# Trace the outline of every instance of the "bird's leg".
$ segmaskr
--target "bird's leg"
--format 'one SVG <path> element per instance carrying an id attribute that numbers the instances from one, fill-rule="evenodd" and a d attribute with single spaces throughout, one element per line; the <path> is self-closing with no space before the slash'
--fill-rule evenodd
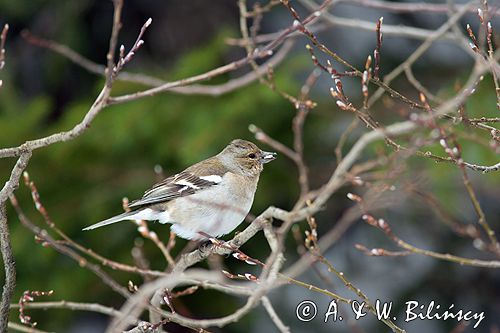
<path id="1" fill-rule="evenodd" d="M 210 240 L 203 240 L 199 242 L 198 246 L 198 250 L 203 253 L 207 251 L 213 244 Z"/>
<path id="2" fill-rule="evenodd" d="M 238 248 L 222 240 L 216 239 L 218 238 L 213 237 L 208 234 L 204 232 L 198 232 L 198 234 L 199 234 L 205 238 L 207 238 L 209 243 L 213 244 L 214 246 L 219 247 L 225 248 L 231 251 L 238 251 Z"/>
<path id="3" fill-rule="evenodd" d="M 242 252 L 239 248 L 224 241 L 211 236 L 203 232 L 198 232 L 199 234 L 208 239 L 208 241 L 203 243 L 204 244 L 209 243 L 216 247 L 220 247 L 228 249 L 232 252 L 232 256 L 239 260 L 243 261 L 251 265 L 259 265 L 263 267 L 266 265 L 260 261 L 249 256 Z"/>

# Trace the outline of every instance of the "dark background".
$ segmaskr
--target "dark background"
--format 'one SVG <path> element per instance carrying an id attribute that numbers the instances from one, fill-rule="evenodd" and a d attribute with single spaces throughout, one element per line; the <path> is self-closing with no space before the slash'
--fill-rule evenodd
<path id="1" fill-rule="evenodd" d="M 254 83 L 246 87 L 220 97 L 190 96 L 167 93 L 104 109 L 84 135 L 70 142 L 57 144 L 35 152 L 27 171 L 38 186 L 42 201 L 55 223 L 73 239 L 103 255 L 117 261 L 133 264 L 130 249 L 140 237 L 131 222 L 83 233 L 83 227 L 121 212 L 121 197 L 137 198 L 158 179 L 153 167 L 160 165 L 167 176 L 217 152 L 234 138 L 254 139 L 247 128 L 253 123 L 287 145 L 292 145 L 291 121 L 296 113 L 293 106 L 267 87 Z M 0 23 L 9 22 L 6 67 L 1 73 L 4 83 L 0 91 L 0 142 L 2 147 L 16 146 L 27 140 L 72 128 L 84 116 L 104 81 L 56 54 L 29 44 L 20 35 L 22 30 L 62 43 L 95 62 L 104 64 L 110 33 L 113 8 L 111 1 L 18 1 L 0 0 Z M 403 311 L 404 301 L 416 299 L 428 304 L 432 299 L 446 307 L 453 302 L 457 308 L 485 311 L 486 319 L 475 332 L 489 332 L 500 316 L 500 278 L 498 270 L 465 267 L 414 255 L 400 258 L 368 258 L 353 247 L 356 242 L 371 247 L 396 248 L 380 232 L 358 221 L 325 255 L 373 300 L 393 301 L 397 311 Z M 226 38 L 239 36 L 237 3 L 233 1 L 137 1 L 125 1 L 119 42 L 130 48 L 142 24 L 151 16 L 154 22 L 144 36 L 145 44 L 125 70 L 150 74 L 169 81 L 201 73 L 244 56 L 244 50 L 226 45 Z M 492 259 L 472 247 L 470 239 L 457 237 L 433 214 L 425 203 L 405 195 L 400 186 L 411 183 L 433 193 L 453 217 L 464 223 L 475 223 L 476 217 L 455 166 L 412 157 L 402 172 L 386 181 L 397 188 L 390 207 L 378 211 L 404 240 L 422 248 L 470 257 Z M 104 285 L 99 278 L 70 259 L 36 243 L 31 233 L 20 225 L 11 206 L 9 218 L 18 273 L 16 299 L 26 290 L 55 290 L 54 296 L 39 299 L 101 303 L 118 308 L 124 300 Z M 305 158 L 310 167 L 311 183 L 315 189 L 327 180 L 335 166 L 334 149 L 340 136 L 353 117 L 336 107 L 328 92 L 331 80 L 324 74 L 311 96 L 318 103 L 305 124 Z M 436 45 L 414 66 L 419 78 L 435 92 L 449 98 L 455 82 L 464 82 L 472 63 L 463 50 L 445 42 Z M 292 162 L 281 156 L 263 172 L 252 213 L 257 214 L 270 205 L 291 209 L 298 195 L 297 174 Z M 347 322 L 325 324 L 320 317 L 309 323 L 301 323 L 295 317 L 295 306 L 305 299 L 314 300 L 322 311 L 331 300 L 293 285 L 270 294 L 278 313 L 294 332 L 351 330 Z M 96 332 L 104 330 L 108 318 L 96 314 L 59 310 L 28 310 L 40 329 L 61 332 Z M 323 42 L 360 68 L 375 45 L 375 33 L 343 28 L 332 29 L 321 35 Z M 211 291 L 202 291 L 182 299 L 178 305 L 184 315 L 199 318 L 222 316 L 241 306 L 244 300 Z M 276 85 L 282 90 L 296 96 L 306 76 L 314 68 L 304 47 L 306 39 L 299 39 L 293 52 L 275 71 Z M 337 13 L 349 17 L 361 17 L 375 22 L 382 13 L 386 23 L 411 25 L 431 29 L 438 27 L 447 17 L 437 14 L 392 14 L 342 5 Z M 499 176 L 494 173 L 485 175 L 469 172 L 491 226 L 498 231 L 500 211 Z M 421 42 L 385 37 L 383 50 L 382 74 L 387 73 L 412 52 Z M 331 228 L 345 209 L 353 205 L 344 195 L 353 188 L 343 188 L 331 198 L 327 207 L 317 216 L 320 236 Z M 495 116 L 494 87 L 487 76 L 467 105 L 470 115 Z M 264 310 L 256 310 L 237 323 L 213 331 L 238 332 L 272 331 L 272 324 Z M 482 146 L 463 140 L 464 157 L 472 163 L 490 165 L 498 162 L 498 155 Z M 292 20 L 285 9 L 279 6 L 263 20 L 262 32 L 272 32 L 291 24 Z M 449 332 L 456 326 L 456 322 L 418 321 L 406 324 L 399 320 L 399 324 L 410 331 Z M 391 107 L 382 101 L 371 111 L 378 120 L 385 124 L 404 119 L 399 113 L 406 107 L 396 103 Z M 34 208 L 29 192 L 22 184 L 16 195 L 31 220 L 42 227 L 44 222 Z M 153 269 L 164 269 L 165 262 L 157 248 L 146 239 L 143 246 Z M 242 248 L 248 254 L 262 258 L 269 252 L 260 234 Z M 363 318 L 356 325 L 367 331 L 388 331 L 372 318 Z M 113 89 L 113 96 L 145 88 L 141 85 L 117 82 Z M 346 92 L 356 102 L 359 98 L 359 81 L 345 79 Z M 125 286 L 129 279 L 140 285 L 140 276 L 112 271 L 111 275 Z M 252 269 L 231 258 L 223 260 L 233 273 Z M 15 160 L 2 159 L 0 163 L 0 176 L 6 180 Z M 400 91 L 414 98 L 418 95 L 403 79 L 393 84 Z M 381 142 L 370 146 L 362 160 L 375 156 L 377 150 L 391 150 Z M 295 241 L 289 238 L 287 267 L 297 258 Z M 220 83 L 245 73 L 245 69 L 210 80 L 208 84 Z M 152 223 L 151 227 L 166 241 L 169 229 Z M 299 278 L 314 284 L 323 284 L 311 271 Z M 333 275 L 334 289 L 353 297 Z M 365 129 L 360 127 L 347 143 L 349 147 Z M 470 15 L 460 22 L 476 24 L 476 16 Z M 179 239 L 174 252 L 179 251 L 186 242 Z M 12 309 L 12 320 L 17 321 L 17 311 Z M 429 149 L 444 155 L 437 146 Z M 183 331 L 172 324 L 171 331 Z"/>

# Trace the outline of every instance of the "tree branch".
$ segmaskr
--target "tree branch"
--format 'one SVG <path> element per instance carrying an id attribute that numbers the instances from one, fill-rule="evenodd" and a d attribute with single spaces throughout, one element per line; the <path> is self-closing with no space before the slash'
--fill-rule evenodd
<path id="1" fill-rule="evenodd" d="M 5 283 L 3 287 L 2 298 L 0 306 L 0 331 L 4 333 L 7 329 L 10 303 L 15 290 L 16 280 L 16 273 L 15 262 L 10 241 L 10 235 L 6 212 L 6 201 L 8 198 L 19 185 L 19 177 L 26 166 L 31 156 L 31 152 L 27 151 L 20 156 L 13 169 L 10 177 L 0 192 L 0 248 L 2 253 L 2 257 L 4 265 L 5 275 Z"/>

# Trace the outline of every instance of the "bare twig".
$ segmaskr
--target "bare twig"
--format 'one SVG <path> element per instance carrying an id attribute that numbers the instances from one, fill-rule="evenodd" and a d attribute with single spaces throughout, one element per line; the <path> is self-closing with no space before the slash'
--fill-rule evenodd
<path id="1" fill-rule="evenodd" d="M 151 96 L 168 90 L 172 88 L 191 84 L 197 82 L 207 80 L 214 77 L 234 70 L 242 67 L 254 60 L 268 57 L 272 55 L 277 47 L 282 44 L 287 37 L 297 29 L 296 25 L 292 25 L 281 32 L 278 37 L 273 40 L 263 47 L 258 49 L 258 52 L 254 52 L 246 57 L 202 74 L 172 82 L 167 83 L 157 87 L 131 94 L 110 98 L 110 104 L 116 104 L 134 100 L 147 96 Z M 317 15 L 312 14 L 303 20 L 302 24 L 308 24 L 313 22 L 317 19 Z M 328 4 L 329 0 L 328 0 L 322 5 L 325 6 Z"/>
<path id="2" fill-rule="evenodd" d="M 174 266 L 174 260 L 169 252 L 175 243 L 175 234 L 170 233 L 169 242 L 168 248 L 161 240 L 158 236 L 156 232 L 150 231 L 148 226 L 145 220 L 135 220 L 134 223 L 138 226 L 137 230 L 144 238 L 149 239 L 158 247 L 164 256 L 170 266 Z M 130 211 L 129 205 L 128 198 L 122 198 L 122 205 L 125 211 Z"/>
<path id="3" fill-rule="evenodd" d="M 372 248 L 371 250 L 360 244 L 355 244 L 355 248 L 363 253 L 368 256 L 388 256 L 393 257 L 406 256 L 412 254 L 412 252 L 408 251 L 390 251 L 385 249 L 379 248 Z"/>
<path id="4" fill-rule="evenodd" d="M 374 51 L 374 62 L 375 60 L 374 70 L 373 74 L 374 78 L 379 78 L 380 64 L 380 51 L 382 44 L 382 35 L 381 28 L 383 20 L 383 16 L 377 21 L 376 28 L 376 37 L 377 35 L 376 42 L 376 47 Z"/>
<path id="5" fill-rule="evenodd" d="M 434 42 L 440 38 L 468 11 L 472 8 L 475 3 L 473 0 L 464 5 L 446 21 L 440 28 L 429 34 L 423 43 L 401 64 L 385 76 L 383 81 L 385 85 L 389 85 L 397 76 L 404 72 L 405 68 L 412 66 L 420 57 L 423 54 L 431 47 Z M 373 94 L 368 103 L 369 106 L 373 105 L 381 96 L 384 92 L 383 86 Z"/>
<path id="6" fill-rule="evenodd" d="M 33 333 L 49 333 L 49 332 L 37 329 L 12 322 L 8 322 L 8 328 L 14 331 L 20 332 Z"/>
<path id="7" fill-rule="evenodd" d="M 467 174 L 461 155 L 461 148 L 455 140 L 450 140 L 442 127 L 438 125 L 435 119 L 431 119 L 428 123 L 430 127 L 436 130 L 439 134 L 438 138 L 440 144 L 448 155 L 450 159 L 455 160 L 461 169 L 463 181 L 474 208 L 479 217 L 479 223 L 485 231 L 490 240 L 492 250 L 499 254 L 500 254 L 500 244 L 497 239 L 495 233 L 488 223 L 484 213 L 473 189 Z M 422 102 L 426 107 L 426 109 L 432 116 L 433 110 L 427 101 L 424 94 L 420 93 L 420 98 Z M 450 145 L 449 141 L 453 141 L 453 146 Z"/>
<path id="8" fill-rule="evenodd" d="M 342 2 L 347 2 L 350 4 L 361 6 L 369 8 L 373 8 L 400 13 L 410 12 L 412 13 L 417 12 L 440 13 L 445 14 L 449 12 L 449 4 L 431 3 L 417 2 L 413 3 L 401 2 L 397 2 L 377 0 L 339 0 Z M 459 10 L 463 8 L 463 7 L 467 7 L 469 13 L 475 12 L 475 9 L 462 4 L 456 4 L 456 9 Z M 494 15 L 500 14 L 500 10 L 497 10 Z"/>
<path id="9" fill-rule="evenodd" d="M 129 51 L 125 56 L 125 46 L 121 45 L 120 49 L 119 60 L 117 64 L 113 68 L 112 75 L 114 79 L 118 74 L 128 62 L 130 62 L 134 55 L 144 43 L 142 38 L 146 30 L 152 23 L 152 18 L 149 18 L 143 25 L 135 42 Z"/>
<path id="10" fill-rule="evenodd" d="M 116 74 L 114 71 L 115 65 L 114 61 L 119 32 L 122 26 L 121 19 L 122 10 L 123 4 L 123 0 L 113 0 L 114 9 L 113 20 L 111 35 L 109 42 L 109 47 L 108 52 L 106 57 L 107 61 L 107 64 L 105 72 L 106 80 L 105 87 L 111 90 L 113 79 Z"/>
<path id="11" fill-rule="evenodd" d="M 76 261 L 81 267 L 87 268 L 95 274 L 114 291 L 126 298 L 129 296 L 128 290 L 120 285 L 97 265 L 91 263 L 70 248 L 54 240 L 47 232 L 47 231 L 40 228 L 35 225 L 26 217 L 18 203 L 16 198 L 12 195 L 10 199 L 13 206 L 16 210 L 20 221 L 23 225 L 34 233 L 37 237 L 43 241 L 42 245 L 48 246 Z"/>
<path id="12" fill-rule="evenodd" d="M 18 305 L 19 303 L 19 318 L 22 324 L 28 325 L 34 328 L 37 324 L 37 322 L 32 322 L 31 320 L 31 316 L 29 316 L 25 313 L 26 305 L 33 301 L 35 297 L 44 296 L 50 296 L 54 293 L 53 292 L 52 290 L 46 292 L 42 291 L 32 291 L 26 290 L 23 294 L 19 300 Z"/>
<path id="13" fill-rule="evenodd" d="M 262 297 L 261 301 L 263 306 L 266 310 L 275 325 L 281 333 L 284 333 L 291 332 L 289 327 L 284 324 L 275 311 L 268 297 Z"/>
<path id="14" fill-rule="evenodd" d="M 257 72 L 253 71 L 239 77 L 230 80 L 225 83 L 211 85 L 191 84 L 187 86 L 175 86 L 166 90 L 174 93 L 191 95 L 195 94 L 215 96 L 219 96 L 240 88 L 245 86 L 256 80 L 259 76 L 264 75 L 269 67 L 274 67 L 281 63 L 292 47 L 295 41 L 289 40 L 284 42 L 282 47 L 269 60 L 259 67 Z M 22 35 L 28 42 L 39 47 L 46 48 L 66 58 L 77 65 L 92 73 L 99 75 L 104 75 L 105 70 L 105 66 L 97 64 L 77 53 L 66 46 L 51 40 L 47 40 L 33 35 L 25 30 Z M 158 78 L 143 74 L 121 71 L 117 76 L 115 80 L 131 82 L 142 84 L 147 86 L 156 87 L 167 84 L 167 82 Z"/>
<path id="15" fill-rule="evenodd" d="M 99 313 L 107 315 L 111 317 L 116 317 L 122 314 L 116 309 L 99 304 L 95 303 L 87 303 L 71 302 L 62 300 L 64 301 L 44 302 L 30 302 L 23 305 L 24 309 L 66 309 L 74 311 L 86 311 Z M 130 320 L 129 323 L 132 324 L 137 324 L 136 320 L 130 318 L 126 318 L 126 320 Z M 11 308 L 21 308 L 20 304 L 11 304 Z"/>
<path id="16" fill-rule="evenodd" d="M 5 48 L 5 43 L 7 38 L 7 34 L 9 29 L 9 25 L 7 24 L 5 24 L 0 35 L 0 70 L 2 70 L 4 68 L 5 64 L 5 57 L 6 53 Z M 4 81 L 0 80 L 0 87 L 2 86 L 3 82 Z"/>
<path id="17" fill-rule="evenodd" d="M 372 216 L 368 214 L 363 215 L 363 220 L 369 224 L 381 230 L 392 240 L 400 247 L 412 253 L 419 254 L 442 260 L 453 262 L 462 265 L 491 268 L 500 268 L 500 261 L 492 260 L 488 261 L 484 260 L 474 259 L 465 258 L 449 254 L 448 253 L 444 254 L 432 251 L 421 249 L 409 244 L 398 237 L 393 233 L 389 225 L 385 220 L 381 219 L 377 219 Z"/>
<path id="18" fill-rule="evenodd" d="M 310 189 L 308 175 L 308 168 L 304 161 L 303 127 L 307 116 L 311 109 L 315 107 L 316 104 L 308 99 L 309 93 L 313 86 L 321 75 L 321 71 L 317 69 L 314 69 L 307 78 L 300 91 L 299 101 L 296 106 L 297 111 L 292 123 L 292 129 L 294 136 L 294 148 L 296 155 L 295 162 L 299 173 L 299 177 L 298 179 L 300 187 L 300 199 L 305 198 Z"/>
<path id="19" fill-rule="evenodd" d="M 151 277 L 165 275 L 165 273 L 159 271 L 147 270 L 117 262 L 106 258 L 89 249 L 88 249 L 76 242 L 60 229 L 56 225 L 51 219 L 46 209 L 41 200 L 40 195 L 34 181 L 30 179 L 28 172 L 24 171 L 23 176 L 25 185 L 30 189 L 32 198 L 35 204 L 35 208 L 39 211 L 49 228 L 54 231 L 69 245 L 82 253 L 91 257 L 99 261 L 103 266 L 107 266 L 113 269 L 136 273 Z M 155 239 L 158 239 L 157 235 Z"/>
<path id="20" fill-rule="evenodd" d="M 329 49 L 326 45 L 322 44 L 312 32 L 308 29 L 307 29 L 305 24 L 306 20 L 301 20 L 296 11 L 292 6 L 289 1 L 284 1 L 283 3 L 290 12 L 294 19 L 294 23 L 299 31 L 305 35 L 318 49 L 352 71 L 352 75 L 362 78 L 364 74 L 347 61 L 341 57 L 335 52 Z M 380 90 L 388 92 L 392 96 L 399 99 L 412 107 L 419 108 L 423 108 L 423 106 L 389 87 L 387 83 L 376 78 L 371 78 L 370 82 L 378 86 Z M 325 8 L 330 1 L 325 1 L 315 13 L 321 13 L 322 8 Z"/>
<path id="21" fill-rule="evenodd" d="M 28 162 L 31 157 L 31 152 L 26 152 L 21 155 L 13 168 L 9 179 L 0 192 L 0 248 L 2 253 L 2 257 L 4 265 L 5 275 L 5 282 L 2 293 L 2 299 L 0 307 L 0 331 L 6 331 L 8 320 L 9 308 L 16 284 L 16 273 L 15 262 L 10 241 L 10 235 L 6 212 L 6 201 L 18 186 L 19 182 L 19 178 L 22 172 L 26 167 Z"/>

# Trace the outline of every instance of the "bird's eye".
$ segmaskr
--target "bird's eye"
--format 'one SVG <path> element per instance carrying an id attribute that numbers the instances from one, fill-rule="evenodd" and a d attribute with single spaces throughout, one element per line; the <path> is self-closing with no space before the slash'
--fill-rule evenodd
<path id="1" fill-rule="evenodd" d="M 251 153 L 247 156 L 252 159 L 256 158 L 256 154 L 252 153 Z"/>

